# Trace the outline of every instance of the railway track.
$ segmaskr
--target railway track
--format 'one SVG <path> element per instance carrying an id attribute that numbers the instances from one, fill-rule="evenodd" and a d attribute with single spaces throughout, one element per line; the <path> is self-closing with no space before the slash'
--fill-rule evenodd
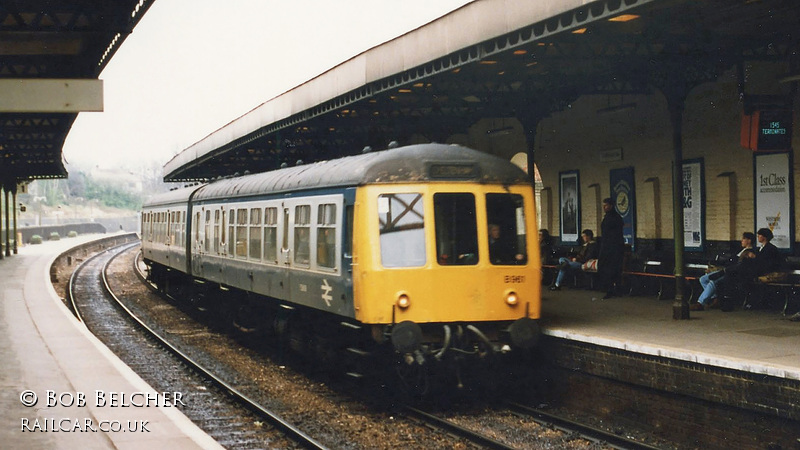
<path id="1" fill-rule="evenodd" d="M 291 424 L 302 422 L 308 431 L 307 413 L 288 412 L 289 422 L 262 405 L 264 386 L 249 382 L 250 378 L 236 375 L 234 369 L 226 369 L 214 361 L 214 356 L 200 356 L 201 362 L 187 354 L 196 352 L 192 344 L 184 339 L 168 342 L 178 336 L 204 334 L 196 330 L 177 331 L 172 326 L 154 330 L 144 322 L 154 323 L 151 317 L 146 320 L 125 318 L 126 322 L 137 321 L 136 332 L 147 329 L 153 337 L 145 338 L 145 347 L 158 348 L 158 352 L 169 357 L 171 363 L 156 363 L 155 367 L 166 365 L 179 366 L 192 375 L 180 373 L 167 376 L 173 380 L 190 380 L 186 384 L 203 386 L 194 398 L 203 399 L 191 403 L 222 404 L 235 397 L 234 412 L 201 412 L 193 417 L 190 411 L 183 412 L 225 446 L 232 448 L 295 447 L 324 448 L 322 444 L 299 433 L 299 438 L 288 436 L 298 429 Z M 414 431 L 401 431 L 405 435 L 415 437 L 405 448 L 435 447 L 488 448 L 497 449 L 520 448 L 557 448 L 567 445 L 571 448 L 613 448 L 636 449 L 654 448 L 623 437 L 597 430 L 520 405 L 508 404 L 496 410 L 492 409 L 477 413 L 466 413 L 452 420 L 440 417 L 412 406 L 402 406 L 400 421 Z M 98 257 L 98 261 L 87 260 L 74 274 L 70 282 L 70 296 L 77 297 L 76 309 L 88 326 L 94 319 L 89 316 L 103 311 L 100 306 L 81 299 L 86 295 L 79 292 L 84 278 L 92 278 L 91 273 L 103 273 L 98 279 L 96 290 L 111 291 L 106 275 L 111 261 L 125 249 L 113 249 L 105 252 L 106 257 Z M 350 448 L 374 448 L 370 445 L 361 446 L 350 441 L 334 438 L 319 430 L 331 427 L 324 423 L 312 426 L 313 433 L 334 448 L 344 445 Z M 519 418 L 510 420 L 512 432 L 506 433 L 473 424 L 495 422 L 498 416 L 512 416 Z M 134 354 L 133 362 L 120 356 L 138 372 L 152 370 L 156 357 L 141 355 L 138 365 Z M 114 298 L 116 305 L 109 309 L 129 315 L 135 312 L 123 305 L 136 306 L 129 294 L 124 301 L 107 294 L 89 296 Z M 392 418 L 387 415 L 390 425 L 386 425 L 386 418 L 371 418 L 374 422 L 366 427 L 397 428 L 399 416 Z M 140 280 L 144 278 L 137 258 L 133 258 L 133 265 Z M 169 387 L 164 389 L 190 393 L 191 387 Z M 517 422 L 534 422 L 538 425 L 518 428 Z M 117 347 L 123 346 L 113 341 L 106 344 L 119 354 Z M 338 405 L 349 401 L 334 397 L 331 401 Z M 347 435 L 346 425 L 340 424 L 343 428 L 335 433 Z M 116 321 L 105 328 L 117 329 Z M 245 424 L 259 423 L 255 430 Z M 274 439 L 284 439 L 286 443 L 276 444 Z M 380 412 L 372 411 L 369 415 L 380 416 Z M 176 357 L 182 358 L 179 364 L 174 363 Z M 122 341 L 133 341 L 127 337 L 122 337 Z M 143 377 L 155 386 L 144 373 Z M 105 316 L 101 322 L 110 322 Z M 114 284 L 119 288 L 117 277 Z"/>
<path id="2" fill-rule="evenodd" d="M 182 392 L 187 404 L 183 411 L 186 415 L 224 446 L 237 448 L 294 447 L 321 449 L 326 447 L 248 396 L 170 343 L 141 320 L 111 291 L 106 274 L 108 266 L 114 258 L 137 244 L 129 244 L 100 253 L 82 263 L 74 272 L 69 282 L 68 297 L 74 313 L 89 329 L 147 381 L 160 391 Z M 270 424 L 278 433 L 265 430 L 264 423 Z M 170 386 L 156 386 L 169 379 Z"/>

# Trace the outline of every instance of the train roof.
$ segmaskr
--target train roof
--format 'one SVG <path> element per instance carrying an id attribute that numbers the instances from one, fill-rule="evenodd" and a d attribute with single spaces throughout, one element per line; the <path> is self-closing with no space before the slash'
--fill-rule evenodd
<path id="1" fill-rule="evenodd" d="M 171 190 L 168 192 L 151 195 L 145 202 L 143 206 L 149 207 L 164 206 L 178 204 L 186 204 L 191 194 L 201 187 L 198 185 L 192 185 L 194 186 L 185 187 Z"/>
<path id="2" fill-rule="evenodd" d="M 242 197 L 270 193 L 281 193 L 314 189 L 345 187 L 373 184 L 400 183 L 427 181 L 463 181 L 511 185 L 531 183 L 527 174 L 510 162 L 489 154 L 460 146 L 440 144 L 420 144 L 293 167 L 213 182 L 200 188 L 193 199 L 197 200 Z"/>

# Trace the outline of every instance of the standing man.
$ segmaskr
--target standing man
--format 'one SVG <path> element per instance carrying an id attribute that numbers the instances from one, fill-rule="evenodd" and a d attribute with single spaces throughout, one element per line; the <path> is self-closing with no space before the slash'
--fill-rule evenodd
<path id="1" fill-rule="evenodd" d="M 606 295 L 602 299 L 607 299 L 614 296 L 614 286 L 620 281 L 623 267 L 624 252 L 623 219 L 616 211 L 613 200 L 610 198 L 603 199 L 603 208 L 605 215 L 601 224 L 601 233 L 600 248 L 598 260 L 598 276 L 601 289 L 606 291 Z"/>

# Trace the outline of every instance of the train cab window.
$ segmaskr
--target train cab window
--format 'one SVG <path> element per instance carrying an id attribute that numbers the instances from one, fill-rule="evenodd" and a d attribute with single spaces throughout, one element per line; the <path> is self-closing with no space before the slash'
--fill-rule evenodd
<path id="1" fill-rule="evenodd" d="M 261 223 L 262 219 L 261 215 L 262 211 L 260 208 L 252 208 L 250 211 L 250 215 L 249 240 L 248 238 L 249 246 L 249 258 L 255 260 L 260 260 L 262 252 L 261 231 Z"/>
<path id="2" fill-rule="evenodd" d="M 267 207 L 264 212 L 264 260 L 269 262 L 276 263 L 278 258 L 277 257 L 278 217 L 278 209 L 275 207 Z"/>
<path id="3" fill-rule="evenodd" d="M 247 217 L 248 213 L 247 209 L 238 209 L 236 212 L 236 250 L 235 256 L 238 258 L 247 258 L 247 225 L 248 221 Z"/>
<path id="4" fill-rule="evenodd" d="M 434 197 L 434 210 L 437 260 L 440 265 L 476 265 L 478 261 L 478 252 L 477 229 L 475 199 L 474 195 L 470 193 L 436 193 Z"/>
<path id="5" fill-rule="evenodd" d="M 426 264 L 423 195 L 418 193 L 398 193 L 396 194 L 383 194 L 378 197 L 378 209 L 380 232 L 380 242 L 381 262 L 384 267 L 418 267 Z"/>
<path id="6" fill-rule="evenodd" d="M 525 216 L 522 196 L 514 194 L 487 194 L 486 198 L 487 216 L 488 221 L 487 226 L 489 245 L 489 258 L 491 263 L 495 265 L 514 265 L 527 263 Z"/>
<path id="7" fill-rule="evenodd" d="M 336 268 L 336 204 L 321 204 L 318 205 L 317 228 L 317 265 L 324 268 Z"/>
<path id="8" fill-rule="evenodd" d="M 294 262 L 298 264 L 308 265 L 310 258 L 310 205 L 300 205 L 295 207 L 294 247 Z"/>

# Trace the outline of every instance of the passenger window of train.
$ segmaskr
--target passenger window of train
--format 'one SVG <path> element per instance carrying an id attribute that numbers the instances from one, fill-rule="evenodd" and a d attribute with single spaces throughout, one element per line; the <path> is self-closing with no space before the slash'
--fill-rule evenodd
<path id="1" fill-rule="evenodd" d="M 527 260 L 525 219 L 522 196 L 514 194 L 487 194 L 486 198 L 488 222 L 487 226 L 489 245 L 489 257 L 492 264 L 497 265 L 508 265 L 525 264 Z"/>
<path id="2" fill-rule="evenodd" d="M 326 268 L 335 268 L 336 264 L 335 260 L 336 256 L 335 240 L 336 224 L 336 204 L 318 204 L 317 237 L 317 265 Z"/>
<path id="3" fill-rule="evenodd" d="M 217 254 L 220 253 L 221 248 L 220 247 L 220 218 L 221 210 L 214 210 L 213 240 L 212 251 Z"/>
<path id="4" fill-rule="evenodd" d="M 205 212 L 205 226 L 204 230 L 205 234 L 205 252 L 208 253 L 211 251 L 211 210 Z"/>
<path id="5" fill-rule="evenodd" d="M 229 221 L 228 234 L 227 238 L 228 246 L 227 254 L 232 258 L 235 254 L 235 216 L 236 210 L 232 208 L 229 213 Z"/>
<path id="6" fill-rule="evenodd" d="M 270 207 L 265 209 L 264 226 L 264 260 L 273 263 L 277 262 L 277 239 L 278 231 L 277 227 L 278 221 L 278 211 L 276 207 Z"/>
<path id="7" fill-rule="evenodd" d="M 349 257 L 352 255 L 353 233 L 354 227 L 353 221 L 354 217 L 354 209 L 352 205 L 347 205 L 345 214 L 346 216 L 345 229 L 344 246 L 343 253 Z"/>
<path id="8" fill-rule="evenodd" d="M 300 205 L 295 207 L 294 249 L 294 263 L 308 265 L 309 264 L 310 254 L 310 205 Z"/>
<path id="9" fill-rule="evenodd" d="M 436 236 L 437 262 L 441 265 L 475 265 L 478 261 L 478 249 L 475 198 L 473 194 L 467 193 L 436 193 L 434 197 L 434 213 Z"/>
<path id="10" fill-rule="evenodd" d="M 261 245 L 261 208 L 252 208 L 250 212 L 249 245 L 249 258 L 255 260 L 260 260 L 262 252 Z"/>
<path id="11" fill-rule="evenodd" d="M 425 244 L 423 196 L 418 193 L 400 193 L 396 194 L 383 194 L 378 197 L 378 209 L 380 232 L 380 241 L 381 259 L 383 267 L 417 267 L 422 266 L 426 263 Z"/>
<path id="12" fill-rule="evenodd" d="M 248 213 L 247 209 L 238 209 L 236 212 L 236 225 L 237 223 L 236 232 L 236 257 L 247 258 L 247 213 Z"/>

